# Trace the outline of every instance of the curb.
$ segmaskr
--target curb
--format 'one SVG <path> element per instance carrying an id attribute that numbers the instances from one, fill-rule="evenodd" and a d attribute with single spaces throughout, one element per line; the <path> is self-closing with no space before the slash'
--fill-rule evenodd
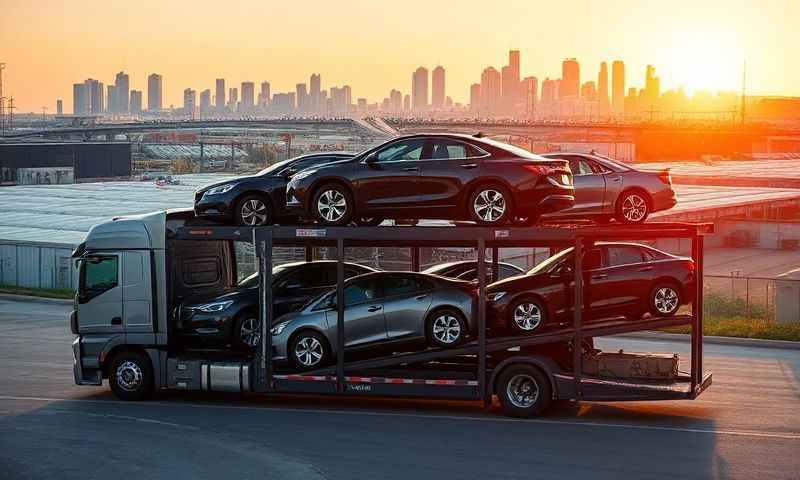
<path id="1" fill-rule="evenodd" d="M 74 301 L 71 299 L 67 299 L 53 298 L 34 296 L 13 294 L 7 293 L 0 293 L 0 299 L 19 301 L 28 302 L 39 302 L 59 304 L 72 305 Z"/>
<path id="2" fill-rule="evenodd" d="M 703 336 L 703 343 L 708 344 L 750 347 L 795 350 L 800 350 L 800 342 L 780 340 L 760 339 L 732 337 L 710 336 Z M 642 332 L 634 332 L 617 335 L 615 337 L 648 340 L 654 340 L 680 342 L 690 342 L 690 335 L 684 334 L 667 333 L 652 331 L 644 331 Z"/>

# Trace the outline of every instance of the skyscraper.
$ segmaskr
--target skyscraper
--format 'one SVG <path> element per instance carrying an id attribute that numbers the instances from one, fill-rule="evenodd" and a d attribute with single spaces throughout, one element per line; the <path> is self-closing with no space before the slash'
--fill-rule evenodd
<path id="1" fill-rule="evenodd" d="M 601 116 L 607 116 L 609 112 L 609 103 L 608 80 L 607 62 L 601 62 L 598 76 L 597 89 L 597 94 L 599 105 L 599 112 Z"/>
<path id="2" fill-rule="evenodd" d="M 296 91 L 297 110 L 301 113 L 305 113 L 310 110 L 309 106 L 309 102 L 310 102 L 306 84 L 304 83 L 297 83 L 295 93 Z"/>
<path id="3" fill-rule="evenodd" d="M 200 93 L 199 104 L 199 111 L 201 116 L 208 115 L 211 110 L 211 89 L 205 89 Z"/>
<path id="4" fill-rule="evenodd" d="M 660 78 L 655 76 L 655 68 L 651 65 L 647 65 L 646 69 L 645 84 L 645 89 L 644 93 L 646 99 L 649 104 L 648 107 L 652 107 L 653 105 L 658 99 L 660 95 Z"/>
<path id="5" fill-rule="evenodd" d="M 117 73 L 115 80 L 116 103 L 116 107 L 115 109 L 117 113 L 124 114 L 129 112 L 129 75 L 121 71 Z"/>
<path id="6" fill-rule="evenodd" d="M 625 66 L 623 61 L 617 60 L 612 63 L 612 109 L 614 114 L 618 115 L 624 113 L 625 97 Z"/>
<path id="7" fill-rule="evenodd" d="M 117 90 L 115 85 L 112 84 L 107 86 L 107 91 L 106 98 L 107 96 L 106 108 L 106 112 L 110 114 L 114 114 L 118 113 L 117 108 L 118 104 L 117 99 Z"/>
<path id="8" fill-rule="evenodd" d="M 474 112 L 478 112 L 480 108 L 481 104 L 481 86 L 479 83 L 475 83 L 470 86 L 470 110 Z"/>
<path id="9" fill-rule="evenodd" d="M 319 113 L 320 107 L 321 79 L 320 74 L 312 74 L 310 78 L 309 87 L 309 111 L 315 114 Z"/>
<path id="10" fill-rule="evenodd" d="M 567 58 L 562 63 L 562 81 L 561 81 L 559 94 L 560 98 L 571 97 L 578 97 L 580 85 L 580 77 L 579 64 L 575 58 Z"/>
<path id="11" fill-rule="evenodd" d="M 226 99 L 225 90 L 225 79 L 221 78 L 217 78 L 215 82 L 215 106 L 217 113 L 221 113 L 225 108 L 225 97 Z"/>
<path id="12" fill-rule="evenodd" d="M 411 96 L 408 94 L 406 94 L 403 99 L 403 110 L 406 111 L 410 111 L 411 107 Z"/>
<path id="13" fill-rule="evenodd" d="M 501 92 L 502 84 L 501 75 L 499 71 L 493 67 L 487 67 L 481 74 L 480 94 L 482 111 L 487 114 L 492 115 L 496 113 L 501 99 Z"/>
<path id="14" fill-rule="evenodd" d="M 403 105 L 403 95 L 399 90 L 391 89 L 389 98 L 390 108 L 393 113 L 398 113 L 402 111 Z"/>
<path id="15" fill-rule="evenodd" d="M 413 110 L 421 111 L 427 108 L 428 104 L 428 70 L 423 67 L 419 67 L 412 75 L 412 89 L 411 87 L 412 106 Z"/>
<path id="16" fill-rule="evenodd" d="M 163 79 L 161 75 L 154 73 L 148 76 L 148 100 L 147 105 L 149 111 L 157 111 L 163 109 Z"/>
<path id="17" fill-rule="evenodd" d="M 136 90 L 130 90 L 130 113 L 134 115 L 140 115 L 142 112 L 142 91 Z"/>
<path id="18" fill-rule="evenodd" d="M 196 91 L 190 88 L 184 89 L 183 98 L 183 108 L 185 113 L 191 116 L 194 116 L 196 111 Z"/>
<path id="19" fill-rule="evenodd" d="M 254 110 L 255 102 L 255 97 L 254 82 L 241 82 L 241 102 L 239 110 L 245 113 L 250 113 Z"/>
<path id="20" fill-rule="evenodd" d="M 57 99 L 56 104 L 56 111 L 57 115 L 62 115 L 63 113 L 63 103 L 61 99 Z"/>
<path id="21" fill-rule="evenodd" d="M 237 110 L 239 101 L 238 98 L 238 88 L 234 87 L 229 89 L 228 104 L 228 108 L 231 112 L 235 112 Z"/>
<path id="22" fill-rule="evenodd" d="M 522 99 L 520 97 L 520 52 L 517 50 L 509 50 L 509 64 L 501 69 L 501 78 L 502 82 L 501 91 L 503 108 L 506 114 L 515 114 L 516 106 Z"/>
<path id="23" fill-rule="evenodd" d="M 432 72 L 432 93 L 431 102 L 433 109 L 440 109 L 444 106 L 445 96 L 445 69 L 441 66 L 437 66 Z"/>
<path id="24" fill-rule="evenodd" d="M 87 104 L 88 106 L 88 97 L 86 91 L 86 87 L 85 83 L 74 83 L 73 86 L 73 115 L 85 115 L 88 111 Z"/>
<path id="25" fill-rule="evenodd" d="M 535 115 L 536 105 L 538 102 L 538 79 L 533 75 L 522 80 L 521 83 L 522 88 L 521 95 L 524 101 L 526 116 L 531 117 Z"/>
<path id="26" fill-rule="evenodd" d="M 104 105 L 103 98 L 105 93 L 103 83 L 91 78 L 84 82 L 86 86 L 87 106 L 86 114 L 87 113 L 94 115 L 98 115 L 104 113 Z"/>

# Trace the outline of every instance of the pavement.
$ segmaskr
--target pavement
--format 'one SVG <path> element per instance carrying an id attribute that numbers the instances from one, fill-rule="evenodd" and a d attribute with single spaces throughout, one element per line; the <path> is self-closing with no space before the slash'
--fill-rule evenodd
<path id="1" fill-rule="evenodd" d="M 107 387 L 74 386 L 66 304 L 0 299 L 0 362 L 0 477 L 9 479 L 44 478 L 229 478 L 380 479 L 515 478 L 669 479 L 742 478 L 796 479 L 800 464 L 800 351 L 706 344 L 705 368 L 714 372 L 714 384 L 696 401 L 606 403 L 560 402 L 543 417 L 526 421 L 502 417 L 496 404 L 488 411 L 473 402 L 290 396 L 233 395 L 167 392 L 150 402 L 128 403 L 115 400 Z M 612 338 L 597 341 L 601 347 L 643 351 L 677 351 L 685 357 L 689 345 L 649 340 Z"/>

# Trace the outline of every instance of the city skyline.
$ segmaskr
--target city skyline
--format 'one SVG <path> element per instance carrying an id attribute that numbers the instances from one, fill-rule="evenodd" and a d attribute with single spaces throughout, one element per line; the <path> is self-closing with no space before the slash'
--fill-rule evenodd
<path id="1" fill-rule="evenodd" d="M 3 53 L 5 93 L 14 96 L 17 112 L 39 111 L 43 105 L 52 110 L 58 97 L 68 102 L 71 83 L 103 73 L 100 80 L 111 84 L 114 71 L 130 72 L 132 85 L 144 90 L 146 75 L 155 71 L 164 76 L 163 105 L 180 105 L 184 88 L 210 88 L 218 77 L 240 80 L 270 79 L 273 91 L 292 92 L 299 78 L 305 79 L 309 70 L 322 72 L 331 85 L 350 84 L 358 96 L 380 101 L 390 89 L 404 85 L 409 73 L 422 64 L 430 69 L 441 63 L 447 69 L 448 91 L 454 101 L 467 103 L 470 85 L 486 65 L 500 65 L 508 48 L 519 48 L 523 54 L 521 70 L 545 78 L 558 78 L 563 57 L 574 56 L 587 66 L 622 57 L 629 71 L 640 72 L 649 64 L 659 67 L 663 91 L 682 85 L 687 89 L 740 90 L 742 62 L 748 63 L 748 91 L 755 95 L 800 95 L 800 66 L 788 59 L 787 46 L 800 43 L 800 35 L 788 20 L 800 16 L 799 2 L 744 3 L 733 5 L 721 0 L 702 2 L 675 1 L 667 8 L 660 2 L 619 1 L 596 6 L 593 2 L 571 2 L 567 5 L 534 2 L 498 1 L 490 10 L 463 2 L 412 2 L 388 17 L 381 6 L 345 0 L 337 9 L 308 8 L 299 16 L 292 5 L 271 5 L 267 8 L 255 1 L 244 1 L 221 10 L 208 1 L 160 3 L 144 0 L 135 6 L 112 0 L 78 9 L 69 3 L 49 2 L 47 16 L 39 14 L 35 5 L 17 4 L 6 7 L 0 39 L 6 45 L 26 45 L 26 49 L 12 48 Z M 425 33 L 399 42 L 394 32 L 409 20 Z M 125 11 L 126 22 L 112 22 L 116 12 Z M 291 27 L 278 19 L 291 14 Z M 624 21 L 625 28 L 612 28 Z"/>

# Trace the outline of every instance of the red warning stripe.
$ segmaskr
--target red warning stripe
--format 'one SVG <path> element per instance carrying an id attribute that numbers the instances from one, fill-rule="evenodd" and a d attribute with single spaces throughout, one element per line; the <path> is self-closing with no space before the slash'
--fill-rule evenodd
<path id="1" fill-rule="evenodd" d="M 345 376 L 345 382 L 352 383 L 401 384 L 435 385 L 452 386 L 477 386 L 479 382 L 471 380 L 439 379 L 423 379 L 401 378 L 379 377 Z M 300 375 L 296 374 L 288 375 L 274 375 L 275 380 L 303 381 L 328 382 L 337 380 L 335 376 Z"/>

